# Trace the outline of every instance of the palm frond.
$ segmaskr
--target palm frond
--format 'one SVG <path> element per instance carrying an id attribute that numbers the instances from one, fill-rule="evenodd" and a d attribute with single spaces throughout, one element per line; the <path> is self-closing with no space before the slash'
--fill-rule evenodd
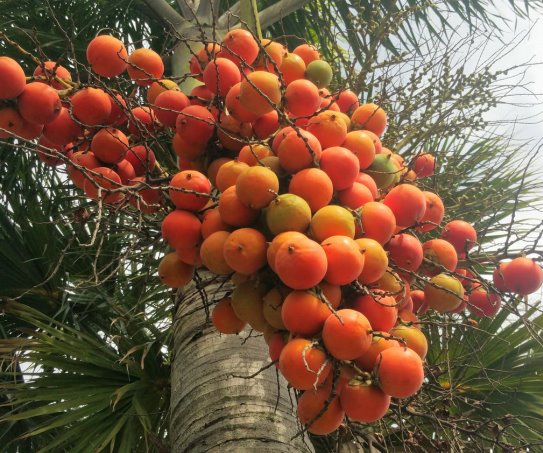
<path id="1" fill-rule="evenodd" d="M 137 336 L 120 338 L 101 331 L 84 333 L 17 302 L 6 302 L 2 308 L 3 314 L 18 318 L 28 325 L 24 330 L 26 337 L 0 339 L 0 352 L 2 356 L 2 378 L 0 389 L 7 397 L 2 406 L 1 423 L 10 425 L 10 430 L 2 430 L 3 444 L 11 451 L 17 451 L 18 442 L 28 439 L 34 451 L 94 451 L 113 450 L 124 451 L 157 450 L 149 447 L 165 434 L 165 416 L 168 410 L 169 392 L 169 368 L 164 364 L 161 342 L 148 337 L 147 344 L 137 345 Z"/>

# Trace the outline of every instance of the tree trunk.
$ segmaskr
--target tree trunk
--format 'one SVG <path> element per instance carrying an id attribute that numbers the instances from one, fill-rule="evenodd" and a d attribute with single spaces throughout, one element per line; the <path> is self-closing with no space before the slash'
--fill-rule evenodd
<path id="1" fill-rule="evenodd" d="M 183 295 L 175 316 L 173 331 L 173 347 L 170 434 L 172 452 L 216 452 L 221 451 L 244 452 L 313 452 L 310 442 L 300 436 L 293 439 L 300 430 L 295 414 L 293 395 L 289 395 L 285 381 L 273 366 L 250 378 L 237 377 L 252 375 L 269 363 L 267 347 L 262 336 L 252 336 L 245 341 L 249 333 L 245 331 L 240 335 L 220 335 L 206 319 L 202 294 L 195 286 L 191 286 Z M 204 289 L 209 299 L 215 301 L 224 296 L 228 289 L 207 272 L 200 287 Z"/>

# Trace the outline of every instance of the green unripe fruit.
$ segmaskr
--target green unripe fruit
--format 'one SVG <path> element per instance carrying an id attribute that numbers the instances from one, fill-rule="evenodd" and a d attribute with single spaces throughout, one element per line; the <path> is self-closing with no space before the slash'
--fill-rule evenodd
<path id="1" fill-rule="evenodd" d="M 463 301 L 464 295 L 464 288 L 459 280 L 452 276 L 442 273 L 433 277 L 426 285 L 424 290 L 426 302 L 428 306 L 441 313 L 449 312 L 459 307 Z"/>
<path id="2" fill-rule="evenodd" d="M 304 199 L 294 194 L 286 193 L 279 196 L 272 201 L 267 208 L 266 217 L 267 225 L 271 232 L 275 235 L 288 231 L 292 231 L 305 232 L 309 226 L 311 219 L 311 211 L 309 206 Z"/>
<path id="3" fill-rule="evenodd" d="M 371 176 L 379 189 L 383 189 L 387 188 L 394 183 L 396 179 L 396 175 L 400 175 L 398 169 L 389 155 L 385 154 L 377 154 L 372 164 L 365 172 Z"/>
<path id="4" fill-rule="evenodd" d="M 333 74 L 331 66 L 326 62 L 322 60 L 313 60 L 307 67 L 305 73 L 305 78 L 309 80 L 315 84 L 319 88 L 323 88 L 327 87 L 330 83 L 332 79 Z"/>

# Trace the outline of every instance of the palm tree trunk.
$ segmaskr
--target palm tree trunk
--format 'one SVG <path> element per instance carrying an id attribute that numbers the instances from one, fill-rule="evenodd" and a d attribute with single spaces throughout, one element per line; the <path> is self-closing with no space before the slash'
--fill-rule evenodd
<path id="1" fill-rule="evenodd" d="M 171 400 L 170 436 L 173 452 L 189 452 L 193 453 L 221 451 L 244 452 L 311 452 L 313 447 L 300 436 L 294 438 L 300 428 L 296 421 L 294 395 L 289 395 L 285 381 L 272 366 L 249 378 L 269 363 L 267 347 L 262 336 L 252 336 L 247 339 L 248 330 L 239 335 L 220 335 L 207 320 L 202 301 L 202 292 L 192 285 L 181 297 L 174 321 Z M 207 273 L 204 282 L 200 284 L 210 299 L 217 300 L 228 290 Z"/>

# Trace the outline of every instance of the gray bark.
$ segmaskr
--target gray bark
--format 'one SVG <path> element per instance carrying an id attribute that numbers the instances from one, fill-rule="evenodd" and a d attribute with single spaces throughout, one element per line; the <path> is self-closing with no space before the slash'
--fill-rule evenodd
<path id="1" fill-rule="evenodd" d="M 273 366 L 248 379 L 237 377 L 252 375 L 269 363 L 267 347 L 262 336 L 251 337 L 246 341 L 248 330 L 239 335 L 220 335 L 206 319 L 200 294 L 193 286 L 183 296 L 174 320 L 173 333 L 174 343 L 173 348 L 170 435 L 173 452 L 259 452 L 311 452 L 310 442 L 299 436 L 293 440 L 300 428 L 295 417 L 295 405 L 288 393 L 286 383 Z M 218 283 L 208 283 L 206 290 L 211 299 L 217 300 L 225 294 L 225 287 L 217 292 Z"/>

